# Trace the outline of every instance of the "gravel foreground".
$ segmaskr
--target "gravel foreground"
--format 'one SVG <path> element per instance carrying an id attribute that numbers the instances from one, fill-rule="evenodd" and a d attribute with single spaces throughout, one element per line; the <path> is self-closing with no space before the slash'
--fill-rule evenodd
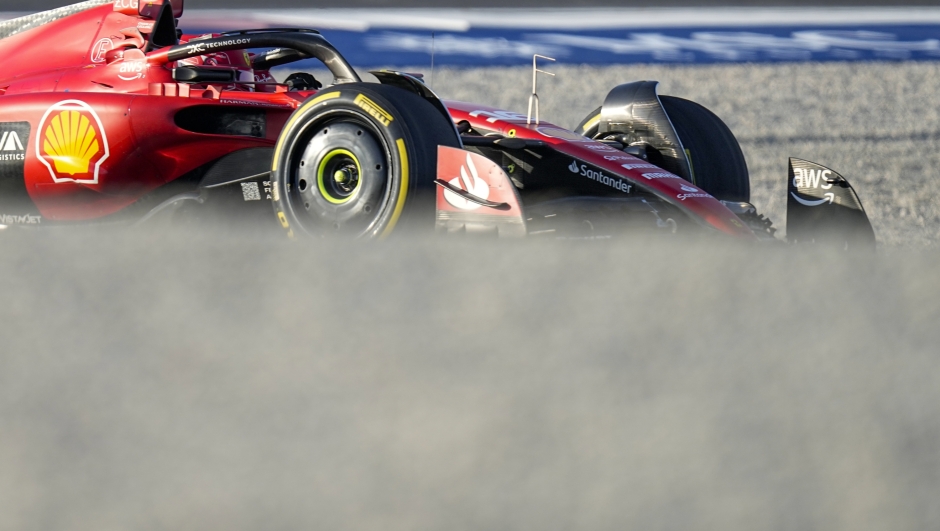
<path id="1" fill-rule="evenodd" d="M 757 249 L 692 242 L 477 242 L 403 239 L 375 244 L 293 242 L 144 232 L 1 234 L 0 284 L 0 530 L 421 529 L 800 530 L 916 530 L 940 528 L 940 359 L 940 276 L 936 275 L 937 209 L 932 177 L 937 113 L 931 102 L 938 66 L 927 64 L 801 66 L 558 68 L 541 95 L 546 118 L 572 126 L 617 82 L 645 77 L 663 80 L 663 93 L 696 99 L 723 117 L 740 138 L 754 176 L 754 201 L 783 226 L 786 155 L 819 160 L 845 173 L 856 185 L 883 243 L 877 255 L 846 255 L 779 247 Z M 482 100 L 524 111 L 529 80 L 526 69 L 436 72 L 435 88 L 445 97 Z"/>

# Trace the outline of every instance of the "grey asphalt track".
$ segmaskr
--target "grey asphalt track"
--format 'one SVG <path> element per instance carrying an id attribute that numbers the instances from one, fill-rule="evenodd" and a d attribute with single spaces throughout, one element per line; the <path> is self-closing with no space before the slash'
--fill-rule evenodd
<path id="1" fill-rule="evenodd" d="M 474 0 L 470 2 L 463 0 L 267 0 L 261 2 L 254 0 L 186 0 L 186 7 L 192 9 L 260 8 L 306 8 L 329 7 L 367 8 L 428 7 L 532 7 L 660 7 L 759 6 L 894 6 L 905 5 L 936 6 L 935 0 L 901 0 L 897 3 L 884 0 L 720 0 L 716 1 L 700 0 L 658 0 L 654 2 L 639 0 Z M 58 7 L 67 4 L 68 0 L 3 0 L 0 4 L 0 11 L 36 11 Z"/>
<path id="2" fill-rule="evenodd" d="M 556 79 L 541 83 L 544 116 L 572 126 L 618 81 L 661 79 L 663 92 L 700 101 L 725 119 L 740 139 L 753 175 L 754 202 L 782 226 L 787 155 L 829 163 L 855 183 L 883 244 L 875 257 L 780 247 L 758 249 L 681 241 L 549 242 L 398 240 L 375 244 L 241 239 L 214 234 L 129 232 L 0 232 L 0 530 L 118 530 L 291 529 L 420 530 L 533 529 L 761 531 L 917 531 L 940 528 L 940 327 L 940 250 L 938 64 L 931 62 L 591 68 L 559 66 Z M 436 70 L 433 86 L 442 96 L 525 109 L 528 69 Z"/>

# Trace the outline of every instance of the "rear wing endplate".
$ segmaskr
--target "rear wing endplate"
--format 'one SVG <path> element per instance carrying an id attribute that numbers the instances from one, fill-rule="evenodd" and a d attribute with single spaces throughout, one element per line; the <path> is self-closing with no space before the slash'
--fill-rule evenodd
<path id="1" fill-rule="evenodd" d="M 787 240 L 791 243 L 812 243 L 828 245 L 846 249 L 874 249 L 876 240 L 872 226 L 858 196 L 846 178 L 832 170 L 817 163 L 795 158 L 789 159 L 787 210 Z"/>

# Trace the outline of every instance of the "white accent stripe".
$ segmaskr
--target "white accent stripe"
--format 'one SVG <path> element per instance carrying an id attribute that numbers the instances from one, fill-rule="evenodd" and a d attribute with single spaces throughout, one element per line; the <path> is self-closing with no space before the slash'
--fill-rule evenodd
<path id="1" fill-rule="evenodd" d="M 500 9 L 430 9 L 418 8 L 380 9 L 341 9 L 189 10 L 183 18 L 182 25 L 218 24 L 255 22 L 261 24 L 299 26 L 354 31 L 364 31 L 374 28 L 409 28 L 459 32 L 477 28 L 549 29 L 561 30 L 626 28 L 780 26 L 885 25 L 940 24 L 940 7 L 800 8 L 748 8 L 718 7 L 706 9 L 668 8 Z"/>

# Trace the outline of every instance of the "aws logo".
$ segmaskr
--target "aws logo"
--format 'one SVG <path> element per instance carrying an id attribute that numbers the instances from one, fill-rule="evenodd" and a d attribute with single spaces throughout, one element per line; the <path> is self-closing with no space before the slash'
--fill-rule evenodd
<path id="1" fill-rule="evenodd" d="M 109 157 L 109 150 L 106 134 L 100 118 L 88 104 L 78 100 L 66 100 L 58 103 L 49 108 L 43 116 L 39 126 L 35 144 L 37 157 L 47 167 L 54 182 L 72 182 L 84 184 L 97 184 L 101 164 Z"/>
<path id="2" fill-rule="evenodd" d="M 832 188 L 832 171 L 827 169 L 822 169 L 818 170 L 803 168 L 793 168 L 794 177 L 793 180 L 793 185 L 798 188 L 819 188 L 828 189 Z"/>
<path id="3" fill-rule="evenodd" d="M 146 65 L 145 61 L 131 61 L 122 63 L 119 68 L 119 78 L 125 81 L 130 81 L 144 78 L 146 74 L 145 71 Z"/>

